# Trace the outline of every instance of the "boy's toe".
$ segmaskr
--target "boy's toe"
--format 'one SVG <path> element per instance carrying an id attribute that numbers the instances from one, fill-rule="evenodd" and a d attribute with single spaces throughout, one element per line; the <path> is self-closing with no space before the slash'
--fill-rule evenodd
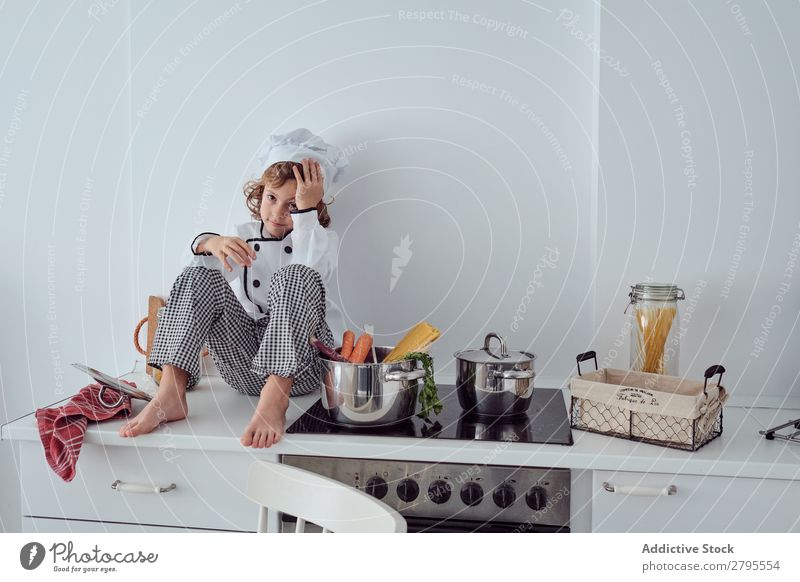
<path id="1" fill-rule="evenodd" d="M 266 432 L 263 431 L 259 433 L 258 446 L 258 448 L 264 448 L 266 445 L 267 436 Z"/>
<path id="2" fill-rule="evenodd" d="M 240 441 L 243 446 L 249 446 L 252 444 L 253 440 L 253 432 L 250 430 L 246 430 L 242 437 Z"/>

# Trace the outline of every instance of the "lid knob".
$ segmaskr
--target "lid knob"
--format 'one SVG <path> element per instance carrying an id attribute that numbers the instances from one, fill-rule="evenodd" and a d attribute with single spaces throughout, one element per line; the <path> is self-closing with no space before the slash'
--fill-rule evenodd
<path id="1" fill-rule="evenodd" d="M 491 332 L 485 336 L 484 347 L 483 349 L 489 353 L 492 356 L 496 358 L 498 357 L 491 351 L 490 346 L 491 339 L 494 338 L 500 341 L 500 354 L 499 358 L 508 358 L 509 356 L 504 338 L 495 333 Z"/>

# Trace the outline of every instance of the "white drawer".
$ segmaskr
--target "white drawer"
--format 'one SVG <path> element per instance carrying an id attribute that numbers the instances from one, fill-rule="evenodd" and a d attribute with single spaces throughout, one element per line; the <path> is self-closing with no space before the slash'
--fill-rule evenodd
<path id="1" fill-rule="evenodd" d="M 800 481 L 647 473 L 594 471 L 592 501 L 592 532 L 800 532 L 800 506 L 795 502 L 800 496 Z M 674 495 L 638 495 L 607 492 L 603 483 L 607 483 L 617 491 L 634 486 L 634 492 L 653 494 L 672 485 L 676 488 Z"/>
<path id="2" fill-rule="evenodd" d="M 40 442 L 20 442 L 22 508 L 24 516 L 65 518 L 138 524 L 243 531 L 256 531 L 258 507 L 243 494 L 247 471 L 255 457 L 247 453 L 206 453 L 198 451 L 84 444 L 79 457 L 76 477 L 68 483 L 59 478 L 46 463 Z M 168 487 L 174 483 L 176 488 L 166 493 L 138 493 L 112 490 L 112 483 L 118 480 L 125 484 L 142 484 Z"/>
<path id="3" fill-rule="evenodd" d="M 187 528 L 181 528 L 165 526 L 146 526 L 135 524 L 114 523 L 44 518 L 34 518 L 22 517 L 22 532 L 31 533 L 195 533 L 214 532 L 219 530 L 206 530 Z"/>

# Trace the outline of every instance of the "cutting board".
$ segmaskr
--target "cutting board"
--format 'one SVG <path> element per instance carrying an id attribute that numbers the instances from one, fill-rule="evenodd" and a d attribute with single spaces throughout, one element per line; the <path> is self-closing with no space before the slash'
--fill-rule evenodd
<path id="1" fill-rule="evenodd" d="M 166 302 L 162 297 L 156 296 L 149 296 L 148 301 L 148 313 L 147 336 L 147 345 L 146 350 L 148 354 L 151 352 L 153 341 L 157 326 L 157 313 L 160 308 L 166 306 Z M 160 380 L 161 370 L 147 366 L 147 373 L 155 378 L 158 383 Z"/>

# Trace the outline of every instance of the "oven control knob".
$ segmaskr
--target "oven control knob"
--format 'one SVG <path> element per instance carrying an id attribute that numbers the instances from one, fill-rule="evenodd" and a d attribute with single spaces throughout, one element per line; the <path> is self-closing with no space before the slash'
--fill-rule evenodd
<path id="1" fill-rule="evenodd" d="M 493 500 L 497 506 L 504 509 L 512 505 L 516 499 L 516 492 L 512 486 L 507 483 L 503 483 L 496 488 L 493 494 Z"/>
<path id="2" fill-rule="evenodd" d="M 378 499 L 385 497 L 388 492 L 388 487 L 386 482 L 381 476 L 371 476 L 368 480 L 365 486 L 366 493 Z"/>
<path id="3" fill-rule="evenodd" d="M 428 489 L 428 496 L 431 501 L 436 504 L 442 504 L 448 501 L 451 495 L 452 487 L 449 482 L 442 480 L 435 480 L 430 485 Z"/>
<path id="4" fill-rule="evenodd" d="M 545 508 L 547 501 L 546 491 L 543 486 L 536 485 L 531 488 L 526 495 L 526 502 L 529 507 L 535 511 L 539 511 Z"/>
<path id="5" fill-rule="evenodd" d="M 419 494 L 419 487 L 416 481 L 407 477 L 399 483 L 397 487 L 397 494 L 400 499 L 405 502 L 410 502 L 416 499 Z"/>
<path id="6" fill-rule="evenodd" d="M 477 482 L 468 482 L 461 488 L 460 495 L 462 501 L 469 506 L 475 506 L 481 503 L 484 493 L 482 488 Z"/>

